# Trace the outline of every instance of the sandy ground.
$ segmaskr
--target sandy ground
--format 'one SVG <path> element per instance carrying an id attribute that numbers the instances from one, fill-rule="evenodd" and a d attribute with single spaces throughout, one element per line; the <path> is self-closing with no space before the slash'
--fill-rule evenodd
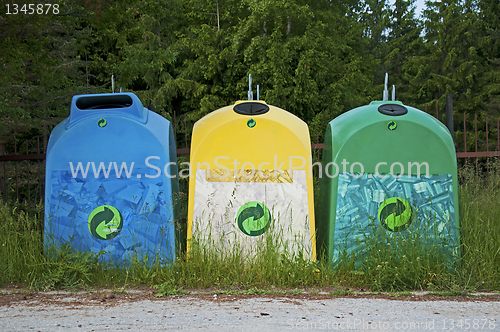
<path id="1" fill-rule="evenodd" d="M 422 294 L 398 297 L 383 295 L 358 295 L 343 297 L 332 297 L 325 294 L 313 294 L 305 292 L 299 295 L 274 295 L 264 296 L 242 295 L 215 295 L 209 292 L 199 292 L 195 294 L 157 298 L 147 289 L 119 293 L 106 291 L 69 293 L 65 292 L 32 293 L 16 290 L 0 290 L 0 331 L 118 331 L 129 330 L 164 331 L 168 330 L 241 331 L 323 330 L 362 331 L 500 331 L 500 294 L 487 294 L 468 297 L 439 297 Z"/>

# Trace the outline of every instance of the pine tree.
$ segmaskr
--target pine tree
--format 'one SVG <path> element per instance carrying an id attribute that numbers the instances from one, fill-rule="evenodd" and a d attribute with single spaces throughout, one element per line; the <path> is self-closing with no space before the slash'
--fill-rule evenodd
<path id="1" fill-rule="evenodd" d="M 440 105 L 444 105 L 447 92 L 453 94 L 455 111 L 475 112 L 481 109 L 482 101 L 481 89 L 482 83 L 482 72 L 483 68 L 481 59 L 477 52 L 478 46 L 477 32 L 479 22 L 476 7 L 473 1 L 447 0 L 443 1 L 427 2 L 427 8 L 424 12 L 425 37 L 424 35 L 425 48 L 421 55 L 415 56 L 404 65 L 408 75 L 409 85 L 409 93 L 414 95 L 416 103 L 422 107 L 425 102 L 431 102 L 438 100 Z"/>
<path id="2" fill-rule="evenodd" d="M 394 9 L 390 10 L 389 19 L 390 20 L 387 40 L 388 53 L 384 60 L 384 69 L 389 73 L 390 83 L 395 85 L 397 92 L 398 99 L 408 103 L 414 102 L 408 92 L 408 80 L 404 66 L 408 60 L 417 55 L 422 51 L 423 45 L 423 40 L 420 36 L 422 29 L 418 20 L 415 16 L 415 0 L 396 0 L 394 3 Z"/>
<path id="3" fill-rule="evenodd" d="M 362 38 L 362 26 L 357 20 L 358 18 L 350 6 L 326 1 L 293 1 L 270 2 L 265 5 L 257 1 L 249 1 L 251 14 L 242 23 L 238 32 L 241 41 L 238 46 L 245 55 L 245 63 L 254 76 L 256 82 L 260 82 L 264 98 L 267 102 L 283 108 L 297 115 L 307 122 L 317 123 L 322 133 L 324 121 L 332 119 L 335 115 L 366 102 L 367 98 L 367 87 L 372 86 L 370 74 L 374 62 L 369 60 L 373 56 L 366 52 L 368 40 Z"/>
<path id="4" fill-rule="evenodd" d="M 69 102 L 76 91 L 81 91 L 85 85 L 85 79 L 80 69 L 85 67 L 84 60 L 79 55 L 79 41 L 81 30 L 75 29 L 79 20 L 78 16 L 83 15 L 80 6 L 72 1 L 60 1 L 57 7 L 43 7 L 48 11 L 46 15 L 20 13 L 0 16 L 0 63 L 2 67 L 0 74 L 0 120 L 0 144 L 8 140 L 12 140 L 13 133 L 28 132 L 35 134 L 40 134 L 45 126 L 51 127 L 59 122 L 69 111 Z M 9 8 L 13 13 L 13 7 L 11 3 Z M 54 10 L 59 13 L 55 15 Z"/>
<path id="5" fill-rule="evenodd" d="M 500 116 L 500 2 L 497 0 L 484 0 L 479 2 L 481 29 L 481 37 L 480 46 L 478 52 L 485 63 L 484 79 L 485 83 L 483 90 L 485 97 L 485 103 L 484 107 L 492 116 Z"/>
<path id="6" fill-rule="evenodd" d="M 360 7 L 359 19 L 363 26 L 364 27 L 363 36 L 368 42 L 368 49 L 370 53 L 376 61 L 376 66 L 373 75 L 373 80 L 374 84 L 379 84 L 383 83 L 387 69 L 384 65 L 384 60 L 390 51 L 387 44 L 388 38 L 388 33 L 390 26 L 390 13 L 388 4 L 386 0 L 364 0 L 360 2 L 359 9 Z"/>
<path id="7" fill-rule="evenodd" d="M 243 81 L 248 72 L 243 66 L 243 55 L 237 51 L 233 45 L 237 42 L 234 34 L 242 17 L 247 14 L 246 9 L 239 1 L 232 0 L 200 1 L 184 1 L 182 10 L 184 17 L 184 24 L 178 33 L 178 38 L 172 49 L 178 54 L 175 63 L 172 88 L 175 93 L 172 97 L 177 109 L 184 114 L 187 114 L 190 120 L 195 121 L 212 111 L 235 102 L 246 90 L 237 83 Z"/>
<path id="8" fill-rule="evenodd" d="M 114 68 L 120 76 L 119 83 L 134 91 L 146 105 L 153 103 L 158 112 L 168 112 L 173 109 L 170 100 L 173 93 L 172 82 L 173 64 L 178 54 L 172 48 L 177 39 L 174 32 L 180 28 L 180 1 L 167 1 L 152 0 L 145 2 L 137 1 L 124 13 L 125 17 L 133 21 L 132 27 L 121 32 L 124 36 L 120 52 L 121 57 Z"/>

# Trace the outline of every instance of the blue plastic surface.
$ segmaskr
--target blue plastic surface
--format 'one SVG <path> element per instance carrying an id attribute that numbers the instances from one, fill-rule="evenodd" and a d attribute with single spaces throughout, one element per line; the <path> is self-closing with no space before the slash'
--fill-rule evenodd
<path id="1" fill-rule="evenodd" d="M 70 116 L 57 126 L 51 134 L 47 150 L 46 170 L 45 217 L 44 239 L 46 248 L 68 244 L 80 251 L 96 253 L 105 252 L 102 256 L 107 263 L 128 264 L 133 257 L 142 260 L 147 257 L 149 265 L 159 258 L 161 264 L 167 264 L 175 259 L 175 233 L 176 221 L 179 216 L 177 165 L 175 144 L 171 122 L 146 108 L 133 93 L 119 94 L 87 95 L 74 97 Z M 132 100 L 132 105 L 106 104 L 106 96 L 116 97 L 125 96 L 124 101 Z M 90 231 L 93 218 L 97 218 L 95 225 L 102 219 L 100 238 Z M 80 98 L 88 98 L 79 106 L 102 107 L 95 109 L 82 109 L 77 107 Z M 164 174 L 164 167 L 173 162 L 168 168 L 171 174 Z M 121 227 L 113 226 L 120 219 Z M 104 109 L 100 103 L 104 100 Z"/>

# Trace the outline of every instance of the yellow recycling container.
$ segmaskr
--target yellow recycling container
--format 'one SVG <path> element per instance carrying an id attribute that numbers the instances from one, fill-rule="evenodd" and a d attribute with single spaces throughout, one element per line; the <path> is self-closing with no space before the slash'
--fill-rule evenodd
<path id="1" fill-rule="evenodd" d="M 239 101 L 234 105 L 225 107 L 211 113 L 196 122 L 193 128 L 190 159 L 189 202 L 187 240 L 187 250 L 190 254 L 192 240 L 208 240 L 210 244 L 229 250 L 241 250 L 243 255 L 253 255 L 258 248 L 259 242 L 269 236 L 276 236 L 278 246 L 281 250 L 292 251 L 314 261 L 316 260 L 316 249 L 312 175 L 311 168 L 311 146 L 307 124 L 294 115 L 280 108 L 268 105 L 262 101 Z"/>

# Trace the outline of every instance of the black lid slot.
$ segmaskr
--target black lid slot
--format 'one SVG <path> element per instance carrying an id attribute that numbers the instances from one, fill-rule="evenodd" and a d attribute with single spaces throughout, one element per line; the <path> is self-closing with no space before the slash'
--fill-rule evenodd
<path id="1" fill-rule="evenodd" d="M 257 102 L 246 102 L 235 105 L 233 109 L 236 113 L 243 115 L 258 115 L 267 113 L 269 110 L 269 106 L 265 104 Z"/>
<path id="2" fill-rule="evenodd" d="M 408 113 L 408 112 L 407 108 L 401 105 L 395 104 L 384 104 L 380 106 L 379 105 L 378 110 L 379 112 L 385 115 L 394 116 L 398 116 L 403 115 Z"/>

